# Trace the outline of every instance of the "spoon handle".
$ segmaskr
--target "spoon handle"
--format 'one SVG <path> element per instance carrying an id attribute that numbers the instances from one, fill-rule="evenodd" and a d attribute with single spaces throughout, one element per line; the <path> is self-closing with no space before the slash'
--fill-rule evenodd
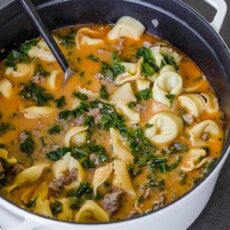
<path id="1" fill-rule="evenodd" d="M 49 31 L 45 24 L 43 22 L 31 0 L 21 0 L 21 2 L 24 8 L 32 20 L 33 20 L 34 24 L 38 30 L 39 30 L 40 34 L 45 41 L 55 57 L 61 67 L 65 74 L 66 73 L 70 70 L 70 69 L 69 65 L 66 59 L 60 49 L 56 43 L 56 42 Z"/>

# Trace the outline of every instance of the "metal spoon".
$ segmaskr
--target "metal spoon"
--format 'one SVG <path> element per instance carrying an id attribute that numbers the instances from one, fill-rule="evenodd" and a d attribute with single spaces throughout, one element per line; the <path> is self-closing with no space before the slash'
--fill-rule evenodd
<path id="1" fill-rule="evenodd" d="M 39 31 L 39 32 L 41 36 L 45 41 L 55 57 L 59 64 L 65 74 L 64 76 L 64 80 L 63 85 L 65 84 L 74 73 L 74 72 L 70 67 L 67 61 L 59 47 L 46 26 L 39 15 L 35 7 L 31 1 L 32 0 L 21 0 L 21 2 L 25 10 L 28 14 L 34 23 L 34 24 Z"/>

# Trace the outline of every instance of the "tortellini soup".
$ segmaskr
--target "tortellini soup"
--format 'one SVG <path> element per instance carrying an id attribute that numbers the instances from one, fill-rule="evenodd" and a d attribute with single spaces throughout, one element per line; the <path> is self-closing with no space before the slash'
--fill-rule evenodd
<path id="1" fill-rule="evenodd" d="M 55 58 L 44 41 L 40 37 L 25 42 L 16 49 L 11 51 L 1 63 L 0 80 L 0 195 L 30 212 L 61 220 L 77 222 L 107 222 L 132 218 L 161 208 L 185 194 L 211 170 L 221 153 L 223 142 L 223 114 L 219 107 L 218 100 L 207 78 L 191 59 L 166 41 L 146 33 L 144 25 L 134 18 L 123 16 L 114 26 L 106 25 L 88 25 L 65 28 L 53 32 L 54 37 L 75 73 L 73 77 L 63 86 L 64 75 Z"/>

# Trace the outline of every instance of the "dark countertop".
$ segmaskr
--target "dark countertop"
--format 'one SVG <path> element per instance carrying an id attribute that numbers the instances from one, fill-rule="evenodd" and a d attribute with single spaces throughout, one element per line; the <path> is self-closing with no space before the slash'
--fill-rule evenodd
<path id="1" fill-rule="evenodd" d="M 209 203 L 201 214 L 198 218 L 188 230 L 230 230 L 230 159 L 229 157 L 222 170 L 213 194 L 210 199 Z M 204 0 L 182 0 L 190 5 L 210 21 L 216 12 L 204 2 Z M 230 47 L 230 0 L 224 0 L 227 2 L 229 10 L 223 26 L 221 30 L 221 34 L 228 46 Z M 13 0 L 0 0 L 0 6 L 6 3 Z"/>

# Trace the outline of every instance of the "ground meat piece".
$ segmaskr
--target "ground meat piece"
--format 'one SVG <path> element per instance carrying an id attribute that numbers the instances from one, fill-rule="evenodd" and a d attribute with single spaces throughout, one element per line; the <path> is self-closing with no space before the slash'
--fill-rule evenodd
<path id="1" fill-rule="evenodd" d="M 31 81 L 34 83 L 39 84 L 45 81 L 45 78 L 41 75 L 37 73 L 37 75 L 36 73 L 33 77 L 32 75 Z"/>
<path id="2" fill-rule="evenodd" d="M 118 188 L 114 188 L 112 192 L 108 194 L 107 194 L 103 197 L 102 204 L 103 208 L 107 211 L 110 216 L 111 216 L 116 212 L 117 212 L 120 207 L 123 194 L 123 192 L 122 190 Z"/>
<path id="3" fill-rule="evenodd" d="M 80 116 L 73 121 L 74 125 L 78 126 L 82 126 L 84 123 L 85 118 L 84 115 L 82 115 Z"/>
<path id="4" fill-rule="evenodd" d="M 100 165 L 100 163 L 99 159 L 95 153 L 91 153 L 89 157 L 89 158 L 94 164 L 96 166 Z"/>
<path id="5" fill-rule="evenodd" d="M 187 124 L 191 125 L 194 121 L 194 117 L 190 114 L 184 114 L 182 117 L 186 124 Z"/>
<path id="6" fill-rule="evenodd" d="M 157 209 L 163 207 L 165 204 L 165 200 L 166 196 L 165 192 L 161 192 L 160 195 L 160 196 L 159 200 L 155 201 L 154 202 L 154 208 L 152 209 Z"/>
<path id="7" fill-rule="evenodd" d="M 125 42 L 124 38 L 121 38 L 117 41 L 119 42 L 115 45 L 113 45 L 113 48 L 117 50 L 119 52 L 121 52 L 124 48 L 124 42 Z"/>
<path id="8" fill-rule="evenodd" d="M 146 109 L 146 107 L 142 105 L 138 104 L 137 104 L 135 109 L 136 109 L 137 112 L 141 112 Z"/>
<path id="9" fill-rule="evenodd" d="M 95 78 L 100 80 L 104 78 L 104 75 L 101 73 L 96 73 L 95 76 Z"/>
<path id="10" fill-rule="evenodd" d="M 150 197 L 150 194 L 151 188 L 150 188 L 145 185 L 140 185 L 139 188 L 140 195 L 143 196 L 144 199 L 146 199 Z"/>
<path id="11" fill-rule="evenodd" d="M 29 136 L 26 132 L 21 132 L 19 135 L 19 139 L 21 143 L 25 141 Z"/>
<path id="12" fill-rule="evenodd" d="M 24 168 L 21 164 L 14 164 L 10 169 L 10 175 L 16 175 L 25 169 Z"/>
<path id="13" fill-rule="evenodd" d="M 208 132 L 204 132 L 201 136 L 202 140 L 207 141 L 208 140 L 210 136 Z"/>
<path id="14" fill-rule="evenodd" d="M 101 119 L 101 115 L 100 110 L 99 108 L 93 108 L 95 109 L 90 109 L 88 113 L 88 116 L 93 116 L 94 118 L 95 123 L 98 124 L 99 123 Z"/>
<path id="15" fill-rule="evenodd" d="M 73 182 L 77 177 L 76 169 L 74 168 L 69 171 L 68 175 L 64 176 L 60 176 L 59 178 L 51 180 L 49 183 L 49 186 L 48 186 L 52 194 L 56 197 L 58 197 L 60 194 L 61 190 L 64 186 L 69 184 Z"/>

